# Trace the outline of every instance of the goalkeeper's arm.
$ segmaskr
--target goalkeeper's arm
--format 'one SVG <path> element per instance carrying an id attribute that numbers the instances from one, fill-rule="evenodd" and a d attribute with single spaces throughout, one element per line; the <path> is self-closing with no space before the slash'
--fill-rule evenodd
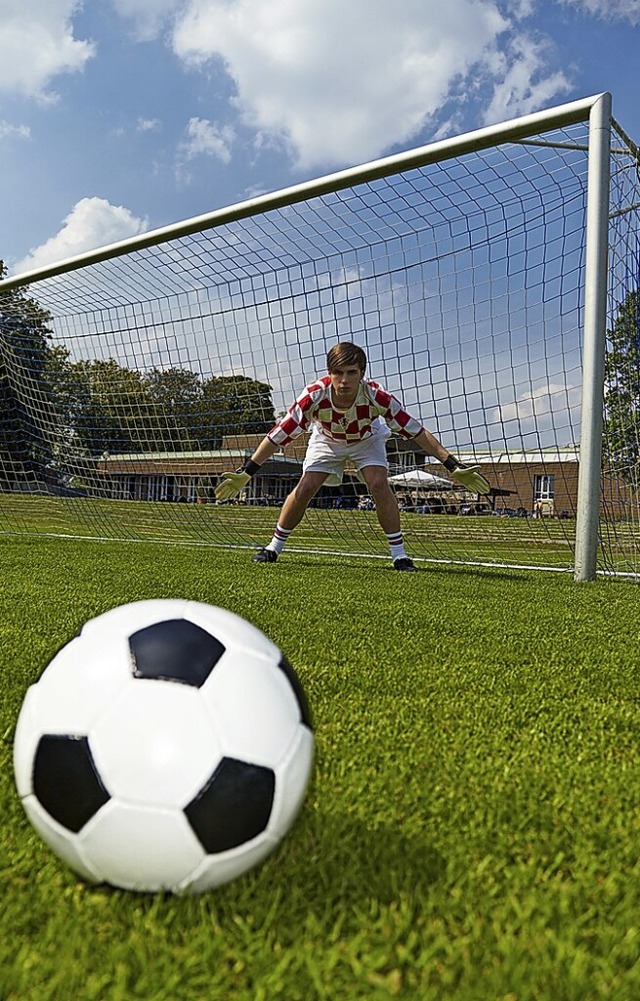
<path id="1" fill-rule="evenodd" d="M 237 496 L 244 488 L 265 462 L 275 454 L 279 447 L 271 442 L 269 438 L 265 437 L 251 457 L 239 469 L 234 472 L 223 473 L 221 481 L 215 489 L 216 500 L 230 500 Z"/>
<path id="2" fill-rule="evenodd" d="M 453 481 L 459 483 L 472 493 L 486 494 L 490 493 L 490 484 L 480 472 L 478 465 L 466 466 L 451 454 L 447 450 L 428 430 L 424 429 L 415 438 L 416 443 L 429 455 L 437 459 L 450 474 Z"/>

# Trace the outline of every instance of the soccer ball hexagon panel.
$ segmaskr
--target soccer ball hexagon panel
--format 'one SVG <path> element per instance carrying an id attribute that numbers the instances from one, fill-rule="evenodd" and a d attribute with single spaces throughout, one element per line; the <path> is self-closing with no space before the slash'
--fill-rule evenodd
<path id="1" fill-rule="evenodd" d="M 196 602 L 159 598 L 119 606 L 86 623 L 78 635 L 59 651 L 26 694 L 17 724 L 14 747 L 14 766 L 17 787 L 30 822 L 57 855 L 86 880 L 142 891 L 201 892 L 237 877 L 266 857 L 288 832 L 301 806 L 311 773 L 314 741 L 308 704 L 297 676 L 276 645 L 251 624 L 227 610 Z"/>

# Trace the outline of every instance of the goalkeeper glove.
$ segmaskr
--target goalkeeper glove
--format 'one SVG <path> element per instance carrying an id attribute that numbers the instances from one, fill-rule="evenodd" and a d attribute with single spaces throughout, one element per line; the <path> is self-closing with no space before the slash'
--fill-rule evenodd
<path id="1" fill-rule="evenodd" d="M 215 495 L 217 500 L 228 500 L 236 497 L 251 479 L 248 473 L 242 472 L 231 472 L 229 473 L 224 473 L 222 482 L 215 488 Z"/>
<path id="2" fill-rule="evenodd" d="M 489 482 L 479 473 L 479 465 L 469 467 L 460 467 L 451 474 L 454 481 L 460 483 L 470 492 L 482 494 L 488 494 L 490 490 Z"/>
<path id="3" fill-rule="evenodd" d="M 217 500 L 228 500 L 237 496 L 247 484 L 260 467 L 251 460 L 245 462 L 245 466 L 236 472 L 224 473 L 222 481 L 215 489 L 215 495 Z"/>
<path id="4" fill-rule="evenodd" d="M 485 478 L 479 471 L 479 466 L 477 465 L 466 467 L 459 462 L 454 456 L 449 456 L 443 464 L 446 469 L 451 473 L 451 477 L 455 482 L 459 483 L 471 492 L 481 494 L 488 494 L 490 490 L 490 486 L 488 482 Z"/>

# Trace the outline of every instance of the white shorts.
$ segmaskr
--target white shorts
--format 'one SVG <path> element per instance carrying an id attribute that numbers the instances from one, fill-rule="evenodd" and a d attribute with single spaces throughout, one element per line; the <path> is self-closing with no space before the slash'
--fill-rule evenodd
<path id="1" fill-rule="evenodd" d="M 317 472 L 327 474 L 326 486 L 339 486 L 342 482 L 346 463 L 349 459 L 355 466 L 358 473 L 367 466 L 380 466 L 388 469 L 388 463 L 385 444 L 391 433 L 385 425 L 379 431 L 375 430 L 373 434 L 359 441 L 347 443 L 333 440 L 314 430 L 311 435 L 303 464 L 303 472 Z"/>

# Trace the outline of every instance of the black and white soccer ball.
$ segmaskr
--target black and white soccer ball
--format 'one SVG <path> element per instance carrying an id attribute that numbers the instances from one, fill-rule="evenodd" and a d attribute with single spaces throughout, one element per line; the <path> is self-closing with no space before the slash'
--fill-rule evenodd
<path id="1" fill-rule="evenodd" d="M 17 788 L 30 822 L 52 850 L 84 879 L 133 890 L 199 893 L 238 877 L 268 856 L 289 830 L 303 802 L 313 761 L 313 734 L 307 701 L 296 675 L 277 646 L 249 622 L 224 609 L 190 601 L 158 598 L 119 606 L 87 622 L 78 635 L 59 651 L 25 695 L 15 733 L 14 764 Z"/>

